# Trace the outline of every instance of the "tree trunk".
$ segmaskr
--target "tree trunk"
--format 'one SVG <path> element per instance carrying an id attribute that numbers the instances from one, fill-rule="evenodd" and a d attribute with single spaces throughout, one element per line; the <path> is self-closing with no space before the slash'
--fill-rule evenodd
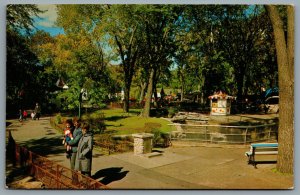
<path id="1" fill-rule="evenodd" d="M 240 101 L 242 98 L 243 96 L 244 98 L 243 88 L 244 90 L 244 81 L 245 73 L 243 68 L 241 67 L 237 68 L 240 70 L 236 73 L 237 87 L 237 97 Z"/>
<path id="2" fill-rule="evenodd" d="M 129 113 L 129 103 L 130 89 L 130 84 L 128 85 L 129 84 L 125 84 L 124 95 L 124 100 L 123 111 L 127 113 L 128 111 Z"/>
<path id="3" fill-rule="evenodd" d="M 184 96 L 183 98 L 184 94 L 183 96 L 184 92 L 184 83 L 182 81 L 181 88 L 181 95 L 180 100 L 182 103 Z"/>
<path id="4" fill-rule="evenodd" d="M 152 95 L 153 89 L 154 73 L 155 71 L 152 67 L 148 83 L 147 93 L 146 96 L 146 100 L 143 112 L 142 111 L 142 116 L 144 117 L 148 117 L 150 116 L 151 102 Z"/>
<path id="5" fill-rule="evenodd" d="M 294 9 L 292 6 L 288 6 L 287 10 L 288 18 L 288 32 L 287 36 L 288 40 L 286 43 L 282 20 L 275 5 L 266 5 L 267 10 L 272 24 L 274 33 L 276 49 L 278 66 L 279 88 L 280 92 L 279 109 L 279 118 L 278 141 L 279 145 L 278 152 L 277 168 L 279 172 L 293 174 L 294 154 L 294 72 L 293 74 L 294 66 Z"/>
<path id="6" fill-rule="evenodd" d="M 140 105 L 141 104 L 144 98 L 145 90 L 146 86 L 147 86 L 146 82 L 143 82 L 141 85 L 141 91 L 139 101 Z"/>
<path id="7" fill-rule="evenodd" d="M 157 91 L 156 86 L 153 81 L 153 93 L 154 99 L 153 106 L 156 108 L 158 108 L 158 102 Z"/>

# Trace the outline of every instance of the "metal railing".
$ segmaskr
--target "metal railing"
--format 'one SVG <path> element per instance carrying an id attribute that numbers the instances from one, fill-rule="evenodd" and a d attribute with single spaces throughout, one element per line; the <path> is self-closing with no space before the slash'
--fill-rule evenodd
<path id="1" fill-rule="evenodd" d="M 9 138 L 9 141 L 7 151 L 15 153 L 9 157 L 13 157 L 13 164 L 18 165 L 25 170 L 27 174 L 32 176 L 36 179 L 44 184 L 46 189 L 109 189 L 107 186 L 98 181 L 84 175 L 78 172 L 72 170 L 56 163 L 31 151 L 24 147 L 20 146 L 13 141 L 13 138 Z"/>
<path id="2" fill-rule="evenodd" d="M 168 125 L 180 127 L 175 130 L 171 132 L 171 139 L 176 140 L 197 141 L 209 143 L 217 143 L 240 144 L 244 144 L 261 141 L 277 140 L 278 130 L 278 124 L 273 123 L 271 124 L 260 125 L 250 126 L 236 126 L 214 125 L 199 125 L 177 124 L 170 124 Z"/>

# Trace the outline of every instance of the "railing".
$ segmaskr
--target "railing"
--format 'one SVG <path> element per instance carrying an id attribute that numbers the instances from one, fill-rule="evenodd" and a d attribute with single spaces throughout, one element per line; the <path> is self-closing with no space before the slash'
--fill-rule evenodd
<path id="1" fill-rule="evenodd" d="M 108 187 L 100 182 L 70 169 L 58 164 L 53 162 L 46 158 L 36 154 L 24 147 L 20 146 L 14 142 L 12 138 L 9 138 L 8 149 L 7 147 L 8 152 L 14 152 L 14 155 L 10 155 L 10 157 L 13 157 L 13 164 L 18 165 L 25 169 L 27 173 L 32 176 L 36 179 L 44 184 L 46 189 L 108 189 Z"/>
<path id="2" fill-rule="evenodd" d="M 236 126 L 214 125 L 198 125 L 176 124 L 168 124 L 172 126 L 177 126 L 177 130 L 171 132 L 171 139 L 176 140 L 197 141 L 209 143 L 217 143 L 240 144 L 244 144 L 261 141 L 277 140 L 278 130 L 278 124 L 274 123 L 270 124 L 251 126 Z"/>

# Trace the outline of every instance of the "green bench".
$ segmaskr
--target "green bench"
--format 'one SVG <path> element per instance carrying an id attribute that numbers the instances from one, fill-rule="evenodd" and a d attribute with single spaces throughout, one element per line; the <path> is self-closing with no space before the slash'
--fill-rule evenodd
<path id="1" fill-rule="evenodd" d="M 256 161 L 255 156 L 258 155 L 278 155 L 278 143 L 256 143 L 250 145 L 250 151 L 245 152 L 245 154 L 248 158 L 248 164 L 252 164 L 256 169 L 257 167 L 255 166 L 259 163 L 264 164 L 274 163 L 278 162 L 275 160 L 269 161 L 271 160 L 265 161 Z"/>

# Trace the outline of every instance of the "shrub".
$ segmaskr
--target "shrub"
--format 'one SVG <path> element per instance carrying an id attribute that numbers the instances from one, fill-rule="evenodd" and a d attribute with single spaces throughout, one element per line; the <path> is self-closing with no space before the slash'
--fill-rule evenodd
<path id="1" fill-rule="evenodd" d="M 168 110 L 168 118 L 172 118 L 178 111 L 178 108 L 174 107 L 170 107 Z"/>
<path id="2" fill-rule="evenodd" d="M 104 122 L 104 120 L 105 118 L 103 113 L 101 113 L 97 115 L 98 116 L 94 118 L 90 116 L 88 116 L 86 120 L 90 125 L 91 129 L 92 129 L 94 134 L 99 134 L 103 133 L 106 128 L 106 126 Z"/>
<path id="3" fill-rule="evenodd" d="M 113 137 L 112 135 L 108 134 L 102 134 L 98 136 L 97 137 L 95 140 L 95 145 L 96 145 L 107 151 L 108 154 L 119 153 L 131 151 L 133 150 L 133 141 L 131 136 L 122 137 L 120 140 L 120 137 Z"/>
<path id="4" fill-rule="evenodd" d="M 55 118 L 55 123 L 58 124 L 62 124 L 62 117 L 60 113 L 56 115 Z"/>
<path id="5" fill-rule="evenodd" d="M 144 128 L 146 133 L 150 133 L 153 134 L 153 146 L 155 146 L 159 145 L 160 141 L 161 143 L 164 138 L 163 137 L 163 131 L 162 133 L 159 129 L 161 126 L 161 124 L 157 123 L 145 123 L 145 127 Z"/>
<path id="6" fill-rule="evenodd" d="M 153 140 L 153 146 L 156 146 L 160 141 L 162 139 L 161 134 L 162 134 L 158 129 L 154 129 L 150 132 L 154 135 Z"/>

